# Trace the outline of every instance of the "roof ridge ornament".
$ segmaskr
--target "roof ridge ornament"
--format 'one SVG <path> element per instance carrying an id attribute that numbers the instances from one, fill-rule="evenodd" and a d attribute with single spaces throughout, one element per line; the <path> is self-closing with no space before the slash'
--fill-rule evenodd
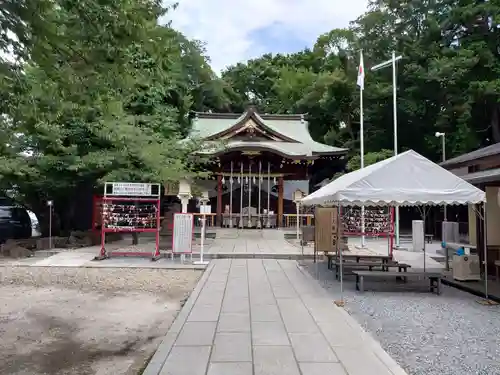
<path id="1" fill-rule="evenodd" d="M 248 115 L 249 114 L 257 113 L 257 109 L 255 105 L 249 105 L 247 111 Z"/>

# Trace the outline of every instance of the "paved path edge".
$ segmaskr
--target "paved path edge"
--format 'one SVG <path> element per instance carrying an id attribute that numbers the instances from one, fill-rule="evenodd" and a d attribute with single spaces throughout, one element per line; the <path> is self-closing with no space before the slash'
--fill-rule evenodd
<path id="1" fill-rule="evenodd" d="M 158 375 L 162 369 L 167 357 L 175 342 L 179 333 L 180 329 L 171 329 L 175 327 L 182 327 L 189 315 L 199 295 L 206 283 L 215 265 L 213 262 L 210 262 L 205 271 L 192 292 L 186 302 L 169 328 L 167 333 L 153 355 L 151 359 L 142 374 L 143 375 Z"/>
<path id="2" fill-rule="evenodd" d="M 354 317 L 349 314 L 345 309 L 334 305 L 334 306 L 344 317 L 347 323 L 354 329 L 358 330 L 363 340 L 367 343 L 374 354 L 394 375 L 408 375 L 408 373 L 385 351 L 378 340 L 369 332 L 365 331 L 359 322 L 356 321 Z M 306 271 L 302 266 L 297 263 L 297 266 L 304 276 L 312 280 L 313 282 L 317 283 L 319 282 Z M 328 294 L 322 286 L 322 293 L 328 296 Z"/>

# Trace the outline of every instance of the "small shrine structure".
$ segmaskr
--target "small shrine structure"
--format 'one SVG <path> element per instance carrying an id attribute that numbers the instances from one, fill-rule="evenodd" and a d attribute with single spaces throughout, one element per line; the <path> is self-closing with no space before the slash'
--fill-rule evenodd
<path id="1" fill-rule="evenodd" d="M 213 176 L 212 180 L 199 181 L 195 183 L 203 188 L 201 199 L 192 199 L 190 186 L 187 181 L 180 181 L 178 197 L 180 198 L 183 211 L 198 213 L 202 211 L 215 217 L 211 225 L 230 227 L 248 228 L 279 227 L 284 226 L 284 214 L 296 215 L 296 194 L 307 195 L 315 184 L 317 179 L 310 178 L 323 169 L 330 176 L 342 169 L 345 163 L 344 159 L 348 150 L 319 143 L 312 138 L 304 115 L 275 115 L 258 113 L 254 107 L 250 107 L 247 111 L 241 114 L 229 113 L 196 113 L 192 126 L 191 136 L 202 140 L 203 147 L 199 152 L 210 158 L 209 168 Z"/>

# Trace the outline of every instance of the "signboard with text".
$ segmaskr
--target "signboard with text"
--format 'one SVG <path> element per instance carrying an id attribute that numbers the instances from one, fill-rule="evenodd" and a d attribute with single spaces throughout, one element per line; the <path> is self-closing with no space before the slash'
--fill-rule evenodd
<path id="1" fill-rule="evenodd" d="M 159 196 L 160 193 L 159 184 L 143 183 L 119 182 L 110 182 L 106 183 L 105 190 L 105 196 L 113 196 L 144 197 Z"/>
<path id="2" fill-rule="evenodd" d="M 193 226 L 194 219 L 194 215 L 191 213 L 174 213 L 173 238 L 173 244 L 172 249 L 173 253 L 181 254 L 192 253 Z"/>

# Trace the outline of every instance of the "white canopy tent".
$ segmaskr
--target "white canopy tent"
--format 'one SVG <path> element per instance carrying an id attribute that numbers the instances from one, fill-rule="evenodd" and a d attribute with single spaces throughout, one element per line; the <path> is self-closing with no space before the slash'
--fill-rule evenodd
<path id="1" fill-rule="evenodd" d="M 484 192 L 412 150 L 410 150 L 362 169 L 341 176 L 325 186 L 302 199 L 301 204 L 306 206 L 313 205 L 386 206 L 444 205 L 455 204 L 477 204 L 486 201 Z"/>
<path id="2" fill-rule="evenodd" d="M 324 206 L 417 206 L 463 204 L 475 204 L 486 203 L 486 193 L 459 177 L 412 150 L 410 150 L 362 169 L 344 175 L 338 178 L 302 199 L 300 203 L 305 206 L 319 205 Z M 488 298 L 487 285 L 487 278 L 486 245 L 484 250 L 485 270 L 485 280 L 486 298 Z M 483 204 L 483 220 L 486 216 L 485 211 L 485 204 Z M 424 242 L 424 271 L 425 269 L 425 240 Z"/>

